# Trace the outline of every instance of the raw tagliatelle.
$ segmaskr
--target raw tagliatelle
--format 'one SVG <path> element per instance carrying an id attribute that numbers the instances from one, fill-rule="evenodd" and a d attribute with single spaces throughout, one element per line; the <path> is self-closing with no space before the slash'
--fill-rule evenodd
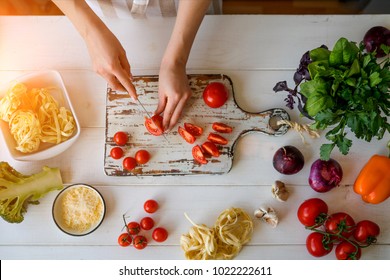
<path id="1" fill-rule="evenodd" d="M 232 208 L 227 209 L 220 214 L 214 226 L 210 228 L 203 224 L 199 225 L 195 224 L 185 213 L 186 217 L 193 225 L 187 234 L 183 234 L 180 241 L 182 250 L 184 250 L 186 259 L 197 260 L 225 260 L 232 259 L 239 253 L 243 246 L 250 241 L 253 231 L 253 222 L 250 216 L 241 208 Z"/>
<path id="2" fill-rule="evenodd" d="M 17 143 L 16 149 L 24 153 L 30 153 L 38 150 L 41 142 L 56 144 L 60 143 L 70 138 L 73 134 L 76 128 L 75 120 L 71 112 L 64 107 L 60 107 L 59 104 L 50 93 L 51 90 L 59 90 L 54 88 L 33 88 L 29 91 L 23 83 L 15 82 L 8 90 L 5 96 L 0 101 L 0 118 L 9 123 L 10 131 Z"/>

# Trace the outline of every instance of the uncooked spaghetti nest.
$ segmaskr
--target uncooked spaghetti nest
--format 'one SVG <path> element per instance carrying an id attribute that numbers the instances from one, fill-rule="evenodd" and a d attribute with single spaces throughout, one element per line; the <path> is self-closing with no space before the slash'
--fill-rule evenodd
<path id="1" fill-rule="evenodd" d="M 76 128 L 75 120 L 71 112 L 64 107 L 60 107 L 59 104 L 50 93 L 51 90 L 58 90 L 54 88 L 33 88 L 29 91 L 24 83 L 16 82 L 8 89 L 6 94 L 0 101 L 0 119 L 9 123 L 10 131 L 17 143 L 16 149 L 24 153 L 37 151 L 41 142 L 58 144 L 70 138 L 73 134 Z"/>
<path id="2" fill-rule="evenodd" d="M 250 216 L 241 208 L 232 208 L 227 209 L 220 214 L 214 226 L 210 228 L 203 224 L 200 225 L 196 224 L 185 214 L 186 217 L 193 225 L 187 234 L 183 234 L 180 241 L 182 250 L 184 250 L 186 259 L 195 260 L 227 260 L 232 259 L 239 253 L 243 246 L 250 241 L 253 231 L 253 222 Z"/>

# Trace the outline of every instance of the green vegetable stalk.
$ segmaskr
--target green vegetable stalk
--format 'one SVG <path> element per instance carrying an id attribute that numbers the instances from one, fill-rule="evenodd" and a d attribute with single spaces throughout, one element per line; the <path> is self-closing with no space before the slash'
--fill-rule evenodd
<path id="1" fill-rule="evenodd" d="M 23 214 L 27 211 L 27 204 L 39 204 L 39 199 L 49 192 L 55 190 L 59 190 L 63 188 L 62 178 L 58 168 L 50 168 L 45 166 L 41 172 L 33 175 L 25 175 L 20 173 L 13 168 L 6 162 L 0 162 L 0 216 L 9 223 L 18 223 L 22 222 L 24 218 Z"/>
<path id="2" fill-rule="evenodd" d="M 286 82 L 278 82 L 273 91 L 286 91 L 290 94 L 286 99 L 288 107 L 293 108 L 294 98 L 298 98 L 298 107 L 304 116 L 314 120 L 310 128 L 323 130 L 329 129 L 324 137 L 331 142 L 321 146 L 320 153 L 321 159 L 328 160 L 333 149 L 336 145 L 342 154 L 347 155 L 353 142 L 346 135 L 351 131 L 358 138 L 370 142 L 372 138 L 382 139 L 386 131 L 390 132 L 390 126 L 388 119 L 390 109 L 390 60 L 389 55 L 390 47 L 384 45 L 380 46 L 387 57 L 379 61 L 376 57 L 376 52 L 365 52 L 363 43 L 357 44 L 341 37 L 336 43 L 333 50 L 329 50 L 324 46 L 311 50 L 304 55 L 294 77 L 296 85 L 294 89 L 288 88 Z"/>

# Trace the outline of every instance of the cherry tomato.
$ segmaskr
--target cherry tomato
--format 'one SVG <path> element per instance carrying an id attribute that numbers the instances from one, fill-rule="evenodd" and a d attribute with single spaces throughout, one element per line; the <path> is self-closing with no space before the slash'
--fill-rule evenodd
<path id="1" fill-rule="evenodd" d="M 223 84 L 219 82 L 213 82 L 209 84 L 208 84 L 205 89 L 203 93 L 203 97 L 204 101 L 209 107 L 214 108 L 218 108 L 224 105 L 228 98 L 228 91 L 224 84 Z"/>
<path id="2" fill-rule="evenodd" d="M 312 198 L 305 201 L 300 205 L 298 209 L 297 214 L 299 220 L 304 226 L 308 227 L 312 227 L 316 225 L 319 226 L 325 221 L 328 211 L 328 207 L 326 203 L 322 200 L 318 198 Z"/>
<path id="3" fill-rule="evenodd" d="M 331 215 L 330 215 L 324 224 L 326 232 L 337 234 L 339 233 L 346 238 L 350 237 L 352 235 L 355 228 L 355 223 L 353 219 L 350 215 L 347 214 L 342 212 L 338 212 Z"/>
<path id="4" fill-rule="evenodd" d="M 349 241 L 343 241 L 337 245 L 335 251 L 336 258 L 339 260 L 359 260 L 361 256 L 361 249 L 357 245 L 352 243 L 353 241 L 347 242 Z"/>
<path id="5" fill-rule="evenodd" d="M 150 159 L 150 153 L 146 150 L 141 150 L 137 151 L 135 155 L 135 159 L 138 164 L 143 164 L 147 163 Z"/>
<path id="6" fill-rule="evenodd" d="M 219 157 L 220 153 L 217 146 L 214 143 L 207 141 L 201 145 L 202 149 L 208 154 L 214 157 Z"/>
<path id="7" fill-rule="evenodd" d="M 200 146 L 198 145 L 197 145 L 193 147 L 192 152 L 193 157 L 198 163 L 203 164 L 207 164 L 208 162 Z"/>
<path id="8" fill-rule="evenodd" d="M 122 148 L 118 147 L 113 147 L 110 152 L 110 156 L 114 159 L 119 159 L 123 156 L 124 152 L 123 152 Z"/>
<path id="9" fill-rule="evenodd" d="M 158 136 L 162 135 L 164 131 L 163 126 L 163 117 L 160 115 L 155 115 L 150 118 L 146 118 L 145 116 L 145 126 L 148 131 L 153 135 Z"/>
<path id="10" fill-rule="evenodd" d="M 154 229 L 152 234 L 152 238 L 156 241 L 159 242 L 163 242 L 168 238 L 168 234 L 167 230 L 161 227 L 157 227 L 159 228 Z"/>
<path id="11" fill-rule="evenodd" d="M 133 241 L 133 245 L 136 249 L 140 250 L 144 249 L 147 245 L 147 240 L 144 236 L 140 235 L 136 235 L 138 236 L 134 237 Z"/>
<path id="12" fill-rule="evenodd" d="M 225 145 L 228 143 L 228 140 L 222 136 L 218 134 L 213 133 L 209 133 L 207 140 L 208 140 L 216 144 Z"/>
<path id="13" fill-rule="evenodd" d="M 333 247 L 333 244 L 330 239 L 326 237 L 327 236 L 323 234 L 318 232 L 313 232 L 308 235 L 308 236 L 306 240 L 306 247 L 308 251 L 312 256 L 316 257 L 320 257 L 324 256 L 328 254 L 332 251 Z"/>
<path id="14" fill-rule="evenodd" d="M 136 159 L 132 157 L 126 157 L 123 161 L 123 165 L 124 169 L 130 171 L 134 169 L 136 167 L 137 163 Z"/>
<path id="15" fill-rule="evenodd" d="M 134 221 L 129 223 L 128 222 L 127 229 L 128 233 L 132 235 L 135 235 L 139 233 L 141 229 L 140 224 Z"/>
<path id="16" fill-rule="evenodd" d="M 180 126 L 178 128 L 178 132 L 185 141 L 191 144 L 193 144 L 194 143 L 196 139 L 195 136 L 194 136 L 189 132 Z"/>
<path id="17" fill-rule="evenodd" d="M 185 130 L 186 130 L 191 134 L 196 137 L 200 136 L 203 132 L 203 128 L 200 127 L 191 123 L 184 123 L 184 126 Z"/>
<path id="18" fill-rule="evenodd" d="M 154 220 L 150 217 L 145 217 L 141 219 L 140 224 L 141 228 L 145 230 L 149 230 L 153 228 L 154 224 Z"/>
<path id="19" fill-rule="evenodd" d="M 376 242 L 376 238 L 380 233 L 380 227 L 375 223 L 369 220 L 364 220 L 357 223 L 354 231 L 353 236 L 355 239 L 357 241 L 364 244 L 371 244 Z"/>
<path id="20" fill-rule="evenodd" d="M 152 200 L 147 200 L 144 204 L 144 210 L 148 213 L 152 213 L 156 212 L 159 206 L 157 202 L 157 201 L 150 199 Z"/>
<path id="21" fill-rule="evenodd" d="M 132 241 L 132 237 L 127 233 L 122 233 L 118 238 L 118 244 L 123 247 L 127 247 L 127 246 L 131 245 Z"/>
<path id="22" fill-rule="evenodd" d="M 212 129 L 217 132 L 222 133 L 231 133 L 233 130 L 234 129 L 230 126 L 226 124 L 218 122 L 214 122 L 212 125 Z"/>
<path id="23" fill-rule="evenodd" d="M 123 146 L 127 143 L 128 139 L 128 134 L 126 132 L 120 131 L 115 133 L 113 139 L 116 144 L 120 146 Z"/>

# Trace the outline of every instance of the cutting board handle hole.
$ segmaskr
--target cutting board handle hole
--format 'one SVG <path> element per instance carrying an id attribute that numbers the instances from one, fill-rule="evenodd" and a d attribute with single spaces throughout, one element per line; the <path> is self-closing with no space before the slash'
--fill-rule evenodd
<path id="1" fill-rule="evenodd" d="M 282 125 L 278 124 L 278 120 L 279 121 L 284 119 L 280 116 L 278 115 L 274 116 L 272 116 L 269 120 L 269 124 L 272 129 L 276 131 L 278 131 Z"/>

